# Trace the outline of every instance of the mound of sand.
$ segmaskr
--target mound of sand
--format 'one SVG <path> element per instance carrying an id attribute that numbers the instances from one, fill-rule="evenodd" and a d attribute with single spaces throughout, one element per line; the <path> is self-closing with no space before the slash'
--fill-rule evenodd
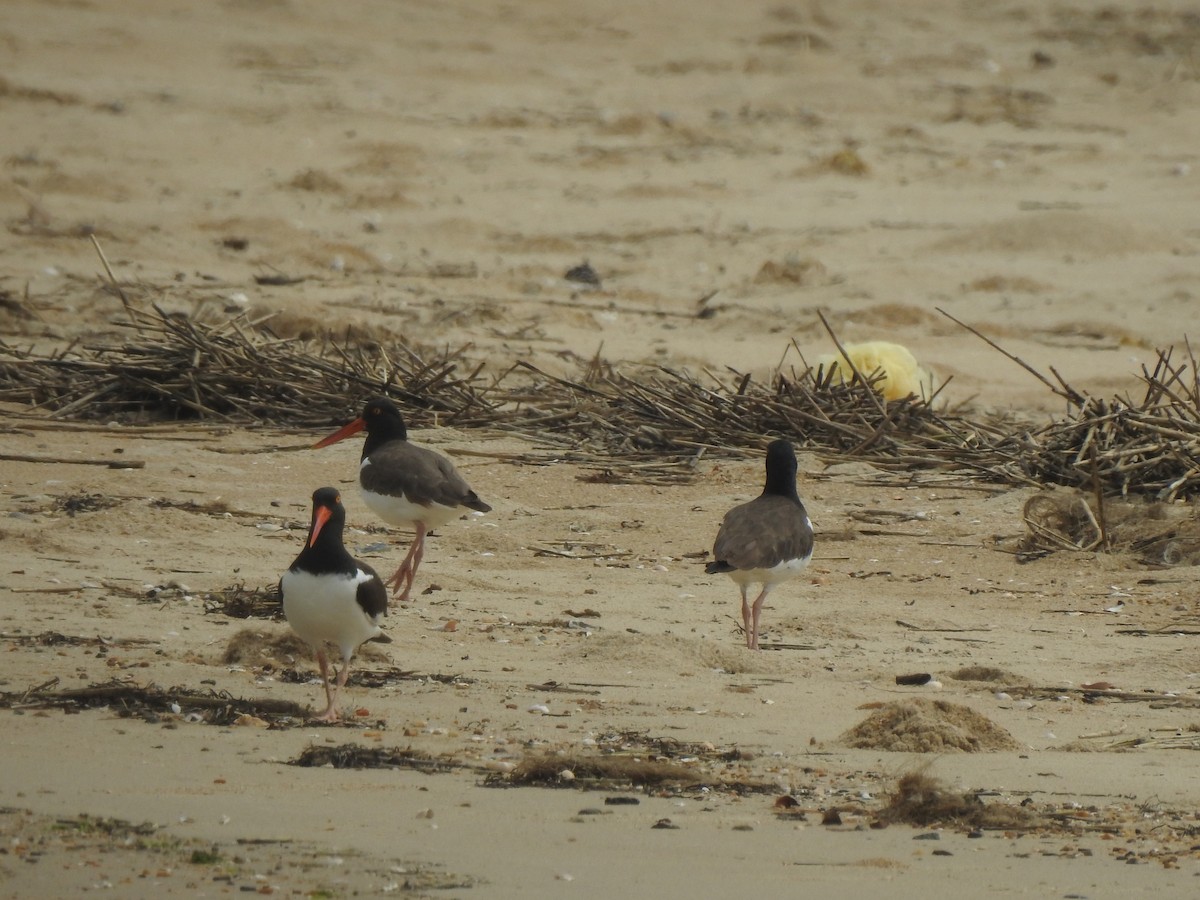
<path id="1" fill-rule="evenodd" d="M 909 752 L 974 752 L 1018 749 L 1018 744 L 1007 731 L 968 707 L 937 700 L 912 699 L 884 705 L 840 737 L 840 743 L 853 748 Z"/>
<path id="2" fill-rule="evenodd" d="M 752 653 L 733 643 L 724 644 L 705 639 L 691 639 L 673 635 L 653 635 L 622 633 L 611 633 L 592 636 L 577 647 L 579 655 L 594 661 L 626 666 L 632 669 L 655 667 L 677 672 L 699 669 L 720 670 L 730 674 L 779 674 L 785 670 L 776 654 Z"/>

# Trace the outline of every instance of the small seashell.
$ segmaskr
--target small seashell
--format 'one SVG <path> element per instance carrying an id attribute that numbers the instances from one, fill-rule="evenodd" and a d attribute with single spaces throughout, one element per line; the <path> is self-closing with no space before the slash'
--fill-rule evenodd
<path id="1" fill-rule="evenodd" d="M 575 773 L 570 769 L 563 769 L 558 775 L 559 780 L 569 782 L 575 780 Z"/>

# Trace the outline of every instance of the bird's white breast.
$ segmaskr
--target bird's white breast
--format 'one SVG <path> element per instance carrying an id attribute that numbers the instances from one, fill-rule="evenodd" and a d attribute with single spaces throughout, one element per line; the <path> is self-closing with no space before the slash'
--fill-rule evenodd
<path id="1" fill-rule="evenodd" d="M 369 616 L 357 602 L 357 587 L 373 577 L 360 569 L 353 575 L 337 573 L 316 575 L 302 571 L 290 570 L 282 577 L 283 607 L 288 623 L 299 636 L 311 644 L 327 642 L 337 645 L 345 657 L 349 656 L 358 645 L 381 632 L 378 618 Z"/>

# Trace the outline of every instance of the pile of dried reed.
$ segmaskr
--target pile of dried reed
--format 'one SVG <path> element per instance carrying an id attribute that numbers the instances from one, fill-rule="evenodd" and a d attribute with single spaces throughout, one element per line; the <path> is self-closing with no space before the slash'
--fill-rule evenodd
<path id="1" fill-rule="evenodd" d="M 963 323 L 959 323 L 1035 375 L 1069 405 L 1067 417 L 1034 429 L 996 418 L 980 421 L 938 411 L 931 397 L 885 401 L 873 387 L 880 374 L 860 373 L 843 385 L 820 368 L 778 369 L 764 383 L 738 372 L 693 374 L 664 367 L 618 368 L 596 357 L 573 379 L 552 375 L 522 360 L 495 374 L 467 356 L 469 347 L 436 350 L 408 345 L 282 339 L 242 317 L 211 326 L 154 307 L 142 312 L 127 304 L 129 340 L 108 345 L 79 343 L 45 356 L 0 343 L 0 399 L 48 408 L 58 416 L 131 420 L 196 418 L 238 424 L 268 423 L 298 427 L 325 427 L 354 415 L 365 396 L 385 392 L 399 401 L 412 425 L 449 424 L 462 428 L 486 428 L 522 435 L 553 454 L 593 470 L 593 480 L 669 483 L 693 477 L 700 456 L 728 457 L 757 451 L 774 436 L 788 436 L 807 449 L 833 457 L 858 459 L 891 471 L 939 470 L 994 483 L 1063 485 L 1108 495 L 1147 494 L 1168 501 L 1200 491 L 1200 382 L 1189 346 L 1187 363 L 1175 364 L 1170 351 L 1160 351 L 1154 370 L 1143 370 L 1144 397 L 1097 400 L 1071 388 L 1054 370 L 1056 384 Z M 546 455 L 511 454 L 512 462 L 542 464 Z"/>
<path id="2" fill-rule="evenodd" d="M 280 339 L 240 317 L 214 327 L 154 307 L 147 312 L 128 306 L 129 322 L 118 324 L 133 331 L 130 339 L 116 344 L 77 342 L 45 356 L 0 342 L 0 399 L 52 409 L 59 417 L 129 421 L 199 419 L 239 424 L 262 422 L 295 426 L 324 426 L 344 418 L 361 397 L 385 390 L 404 404 L 418 425 L 422 414 L 441 414 L 465 426 L 487 424 L 489 414 L 476 381 L 478 373 L 458 375 L 463 353 L 446 351 L 427 361 L 411 347 L 343 346 L 331 341 L 315 347 L 298 340 Z"/>
<path id="3" fill-rule="evenodd" d="M 758 447 L 768 435 L 789 435 L 811 447 L 908 468 L 953 464 L 953 449 L 977 443 L 978 426 L 966 428 L 938 416 L 929 402 L 915 397 L 884 403 L 873 389 L 872 373 L 840 385 L 822 371 L 778 372 L 770 384 L 755 383 L 748 375 L 704 373 L 706 381 L 667 368 L 639 369 L 632 376 L 594 359 L 578 380 L 554 377 L 521 360 L 496 377 L 485 378 L 482 364 L 469 362 L 464 349 L 439 351 L 398 343 L 391 346 L 340 344 L 330 338 L 319 344 L 280 339 L 240 317 L 215 327 L 153 307 L 150 313 L 129 308 L 131 339 L 115 344 L 76 343 L 46 356 L 0 343 L 0 399 L 48 408 L 61 417 L 128 420 L 202 419 L 241 424 L 264 423 L 323 427 L 353 415 L 366 395 L 385 392 L 400 402 L 414 427 L 438 422 L 466 428 L 485 427 L 522 434 L 579 462 L 605 468 L 632 466 L 650 478 L 658 466 L 686 476 L 696 455 L 706 452 L 727 455 Z"/>
<path id="4" fill-rule="evenodd" d="M 1200 489 L 1200 387 L 1195 358 L 1188 346 L 1188 363 L 1174 364 L 1171 350 L 1159 350 L 1153 371 L 1143 368 L 1144 395 L 1138 400 L 1117 397 L 1107 401 L 1084 395 L 1065 385 L 1055 391 L 1068 401 L 1068 417 L 1037 430 L 1013 434 L 992 449 L 1010 459 L 1009 465 L 1034 482 L 1077 487 L 1109 495 L 1147 494 L 1167 502 Z"/>

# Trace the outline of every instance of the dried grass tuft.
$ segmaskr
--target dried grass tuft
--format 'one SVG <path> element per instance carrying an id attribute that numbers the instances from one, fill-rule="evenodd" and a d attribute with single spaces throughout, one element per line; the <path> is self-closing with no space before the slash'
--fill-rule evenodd
<path id="1" fill-rule="evenodd" d="M 655 760 L 623 755 L 546 754 L 526 757 L 507 775 L 507 782 L 512 785 L 527 785 L 589 787 L 609 789 L 628 786 L 672 786 L 679 787 L 697 784 L 702 781 L 701 774 L 694 769 L 666 760 Z"/>
<path id="2" fill-rule="evenodd" d="M 448 758 L 435 756 L 408 748 L 366 747 L 352 743 L 334 746 L 324 745 L 310 745 L 287 764 L 302 767 L 329 767 L 337 769 L 412 769 L 429 773 L 451 771 L 462 766 Z"/>
<path id="3" fill-rule="evenodd" d="M 942 825 L 976 828 L 1028 828 L 1038 824 L 1037 817 L 1026 809 L 1005 804 L 994 803 L 985 805 L 978 795 L 961 793 L 949 789 L 938 780 L 922 772 L 909 772 L 899 779 L 887 805 L 879 813 L 878 820 L 891 824 L 903 823 L 923 827 Z"/>
<path id="4" fill-rule="evenodd" d="M 1146 498 L 1123 499 L 1062 489 L 1036 494 L 1026 502 L 1023 513 L 1026 532 L 1017 545 L 1018 558 L 1024 560 L 1036 558 L 1056 550 L 1131 552 L 1149 566 L 1200 565 L 1200 514 L 1193 505 L 1182 506 Z"/>

